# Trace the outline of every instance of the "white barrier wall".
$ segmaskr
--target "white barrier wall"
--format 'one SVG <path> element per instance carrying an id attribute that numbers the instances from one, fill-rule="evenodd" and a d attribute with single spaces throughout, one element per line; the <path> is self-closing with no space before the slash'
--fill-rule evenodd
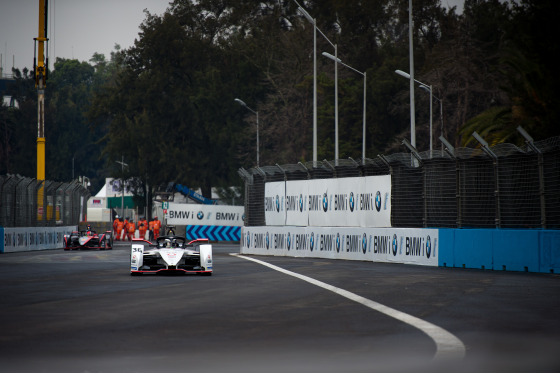
<path id="1" fill-rule="evenodd" d="M 330 179 L 321 179 L 297 181 L 269 182 L 265 183 L 265 220 L 267 226 L 311 226 L 330 227 L 334 226 L 349 227 L 391 227 L 391 175 Z"/>
<path id="2" fill-rule="evenodd" d="M 438 266 L 438 250 L 439 229 L 377 228 L 314 227 L 272 226 L 249 227 L 243 226 L 241 233 L 241 253 L 247 254 L 322 258 L 384 262 L 433 266 Z"/>
<path id="3" fill-rule="evenodd" d="M 60 227 L 39 227 L 17 228 L 0 228 L 0 233 L 3 240 L 0 244 L 0 253 L 48 249 L 55 249 L 64 248 L 64 235 L 77 230 L 77 226 L 64 226 Z"/>
<path id="4" fill-rule="evenodd" d="M 168 225 L 183 225 L 187 226 L 191 225 L 200 226 L 242 226 L 244 223 L 244 206 L 211 205 L 191 204 L 180 204 L 170 202 L 166 217 Z"/>

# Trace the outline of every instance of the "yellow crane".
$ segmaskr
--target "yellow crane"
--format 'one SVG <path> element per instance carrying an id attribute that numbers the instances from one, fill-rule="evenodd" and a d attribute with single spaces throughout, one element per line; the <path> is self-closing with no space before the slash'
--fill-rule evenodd
<path id="1" fill-rule="evenodd" d="M 47 30 L 48 0 L 39 0 L 39 27 L 38 29 L 39 35 L 35 40 L 34 62 L 35 84 L 38 94 L 38 126 L 37 149 L 37 178 L 38 182 L 45 181 L 45 149 L 44 116 L 45 110 L 44 106 L 46 81 L 48 76 L 48 57 L 45 59 L 45 46 L 48 45 Z M 44 187 L 44 183 L 39 190 L 37 198 L 38 208 L 38 219 L 43 219 L 43 207 L 44 203 L 43 199 Z"/>

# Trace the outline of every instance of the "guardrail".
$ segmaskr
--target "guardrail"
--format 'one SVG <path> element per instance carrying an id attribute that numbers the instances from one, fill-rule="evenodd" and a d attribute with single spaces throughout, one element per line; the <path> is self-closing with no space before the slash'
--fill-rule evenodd
<path id="1" fill-rule="evenodd" d="M 67 183 L 39 180 L 10 174 L 0 176 L 0 227 L 20 227 L 75 226 L 81 221 L 85 220 L 87 212 L 87 202 L 91 193 L 77 181 Z"/>

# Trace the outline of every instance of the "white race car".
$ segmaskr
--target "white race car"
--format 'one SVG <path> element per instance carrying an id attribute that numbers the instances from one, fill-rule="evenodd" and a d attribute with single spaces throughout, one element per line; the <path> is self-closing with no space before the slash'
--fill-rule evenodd
<path id="1" fill-rule="evenodd" d="M 139 275 L 145 273 L 194 273 L 204 275 L 212 275 L 213 270 L 212 251 L 212 246 L 207 239 L 197 239 L 189 242 L 183 237 L 172 235 L 158 237 L 155 243 L 139 239 L 133 240 L 131 251 L 130 265 L 131 275 Z"/>

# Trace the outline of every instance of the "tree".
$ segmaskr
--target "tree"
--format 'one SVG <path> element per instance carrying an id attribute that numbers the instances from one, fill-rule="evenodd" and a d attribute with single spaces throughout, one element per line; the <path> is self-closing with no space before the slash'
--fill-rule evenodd
<path id="1" fill-rule="evenodd" d="M 96 135 L 90 134 L 87 121 L 84 114 L 89 104 L 89 98 L 93 82 L 94 68 L 86 62 L 57 58 L 54 69 L 49 78 L 49 84 L 46 97 L 48 101 L 49 115 L 45 128 L 47 143 L 47 163 L 49 167 L 49 179 L 61 181 L 76 178 L 80 175 L 89 176 L 90 180 L 97 177 L 96 172 L 103 163 L 97 159 L 100 153 L 95 143 Z"/>
<path id="2" fill-rule="evenodd" d="M 0 168 L 0 174 L 13 173 L 13 163 L 12 158 L 15 153 L 15 148 L 16 146 L 14 137 L 16 136 L 17 120 L 19 111 L 6 105 L 5 105 L 3 101 L 0 104 L 0 161 L 1 159 Z"/>
<path id="3" fill-rule="evenodd" d="M 36 177 L 36 156 L 37 118 L 37 98 L 36 91 L 34 87 L 34 78 L 30 72 L 26 69 L 21 70 L 15 68 L 14 73 L 14 82 L 8 85 L 7 92 L 18 104 L 18 108 L 9 108 L 4 105 L 0 106 L 0 129 L 1 133 L 0 150 L 0 154 L 2 162 L 0 162 L 0 174 L 7 173 L 19 174 L 23 176 Z"/>
<path id="4" fill-rule="evenodd" d="M 236 54 L 227 52 L 221 44 L 220 38 L 228 25 L 214 22 L 227 14 L 226 7 L 218 2 L 202 2 L 196 5 L 187 1 L 175 1 L 163 16 L 149 15 L 141 26 L 140 37 L 133 47 L 123 53 L 121 66 L 114 84 L 94 96 L 90 118 L 97 120 L 104 119 L 110 120 L 105 150 L 110 160 L 123 155 L 129 164 L 131 173 L 145 179 L 152 187 L 175 180 L 193 186 L 201 186 L 204 196 L 210 196 L 210 186 L 231 183 L 238 165 L 236 150 L 243 133 L 239 114 L 234 114 L 234 93 L 241 82 L 248 81 L 255 75 L 255 69 L 239 68 L 242 63 Z"/>
<path id="5" fill-rule="evenodd" d="M 496 66 L 501 91 L 507 99 L 499 102 L 493 101 L 489 108 L 467 121 L 460 131 L 464 137 L 463 144 L 476 144 L 469 135 L 476 130 L 491 144 L 507 142 L 523 145 L 525 141 L 516 130 L 518 126 L 522 126 L 536 139 L 543 139 L 560 134 L 557 124 L 559 115 L 556 110 L 550 110 L 560 104 L 560 97 L 556 88 L 556 82 L 560 79 L 555 60 L 550 50 L 558 47 L 553 40 L 550 27 L 555 21 L 554 17 L 560 9 L 560 5 L 553 1 L 523 1 L 518 4 L 512 2 L 510 15 L 504 28 L 506 33 L 499 47 L 500 59 Z"/>

